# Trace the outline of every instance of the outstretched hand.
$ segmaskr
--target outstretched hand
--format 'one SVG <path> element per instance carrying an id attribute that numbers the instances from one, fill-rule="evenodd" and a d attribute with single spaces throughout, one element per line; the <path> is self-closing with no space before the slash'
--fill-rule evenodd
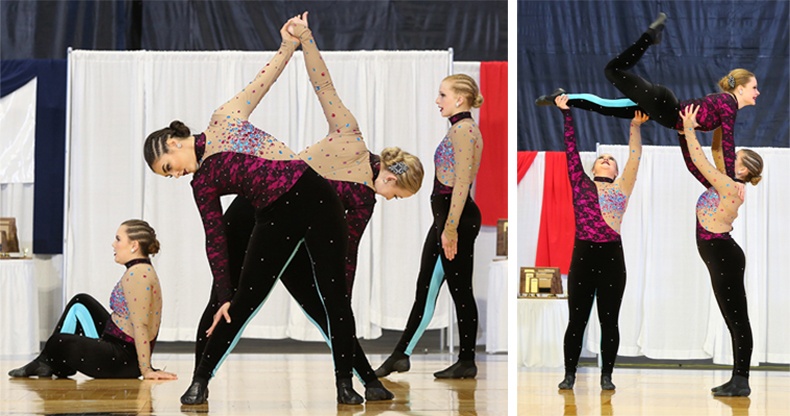
<path id="1" fill-rule="evenodd" d="M 556 106 L 563 110 L 568 110 L 569 108 L 568 104 L 567 103 L 569 99 L 567 95 L 565 94 L 561 94 L 563 95 L 560 95 L 555 98 L 555 102 Z"/>
<path id="2" fill-rule="evenodd" d="M 225 302 L 214 315 L 213 322 L 210 328 L 206 332 L 207 336 L 211 336 L 220 319 L 224 318 L 227 323 L 231 323 L 231 318 L 228 312 L 230 306 L 230 302 Z"/>
<path id="3" fill-rule="evenodd" d="M 692 104 L 687 106 L 682 110 L 680 111 L 680 115 L 684 122 L 684 126 L 686 130 L 692 130 L 699 126 L 696 119 L 697 114 L 701 106 Z"/>
<path id="4" fill-rule="evenodd" d="M 649 116 L 645 114 L 638 110 L 636 111 L 635 112 L 634 117 L 632 120 L 632 124 L 635 126 L 639 126 L 649 120 Z"/>

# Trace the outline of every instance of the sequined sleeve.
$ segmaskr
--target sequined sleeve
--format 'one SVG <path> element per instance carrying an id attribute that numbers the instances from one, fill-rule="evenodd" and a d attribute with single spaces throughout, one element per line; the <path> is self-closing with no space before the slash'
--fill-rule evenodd
<path id="1" fill-rule="evenodd" d="M 722 129 L 717 127 L 713 134 L 713 138 L 711 146 L 711 150 L 715 165 L 718 170 L 722 172 L 726 173 L 726 166 L 723 153 L 722 144 Z"/>
<path id="2" fill-rule="evenodd" d="M 454 181 L 450 207 L 444 230 L 446 237 L 451 240 L 457 240 L 458 236 L 457 231 L 458 223 L 462 213 L 473 182 L 480 165 L 480 157 L 482 153 L 483 141 L 476 123 L 471 119 L 463 119 L 451 127 L 448 136 L 452 144 L 455 163 L 453 167 L 454 173 Z"/>
<path id="3" fill-rule="evenodd" d="M 220 174 L 216 171 L 222 167 L 214 162 L 216 158 L 212 158 L 201 166 L 201 174 L 195 176 L 192 182 L 194 196 L 204 227 L 206 239 L 205 244 L 207 257 L 213 274 L 214 288 L 221 304 L 231 300 L 233 293 L 233 289 L 231 285 L 228 264 L 228 257 L 227 240 L 224 222 L 222 220 L 223 211 L 221 206 L 219 189 L 211 178 L 220 178 Z"/>
<path id="4" fill-rule="evenodd" d="M 577 142 L 571 109 L 566 110 L 561 110 L 564 118 L 564 140 L 569 177 L 572 188 L 578 189 L 583 181 L 589 179 L 584 172 L 583 167 L 577 146 Z"/>
<path id="5" fill-rule="evenodd" d="M 734 133 L 734 126 L 738 109 L 737 101 L 730 93 L 720 93 L 716 94 L 711 94 L 702 98 L 682 101 L 679 108 L 683 109 L 690 105 L 698 105 L 697 121 L 699 125 L 696 129 L 703 131 L 711 131 L 717 128 L 721 128 L 721 143 L 722 156 L 726 173 L 731 178 L 735 178 L 734 164 L 736 156 L 735 152 Z M 676 126 L 676 130 L 683 130 L 683 120 L 679 117 Z"/>
<path id="6" fill-rule="evenodd" d="M 734 185 L 735 181 L 730 178 L 724 173 L 720 171 L 712 164 L 708 161 L 696 136 L 695 132 L 692 130 L 686 132 L 687 150 L 689 154 L 689 158 L 709 184 L 708 186 L 713 186 L 723 202 L 722 206 L 737 212 L 737 207 L 740 206 L 738 192 Z M 733 203 L 733 207 L 729 206 Z"/>
<path id="7" fill-rule="evenodd" d="M 150 270 L 150 266 L 141 264 L 128 269 L 122 279 L 121 283 L 129 314 L 128 318 L 131 327 L 127 329 L 132 332 L 137 353 L 139 368 L 142 374 L 152 370 L 151 359 L 151 348 L 150 341 L 155 337 L 157 328 L 149 326 L 153 322 L 158 321 L 161 311 L 157 310 L 155 298 L 160 295 L 157 290 L 156 275 L 145 270 Z"/>
<path id="8" fill-rule="evenodd" d="M 636 183 L 637 175 L 641 158 L 642 148 L 641 125 L 635 125 L 632 120 L 629 129 L 629 156 L 619 180 L 621 189 L 626 196 L 630 196 Z"/>
<path id="9" fill-rule="evenodd" d="M 687 168 L 692 175 L 704 186 L 708 189 L 711 185 L 705 177 L 700 171 L 692 160 L 689 149 L 689 145 L 687 141 L 686 136 L 682 134 L 678 134 L 678 139 L 683 157 Z"/>
<path id="10" fill-rule="evenodd" d="M 253 80 L 243 89 L 232 98 L 216 110 L 213 115 L 211 125 L 218 124 L 224 117 L 230 117 L 233 119 L 248 119 L 250 114 L 256 107 L 264 96 L 282 73 L 285 67 L 292 56 L 295 49 L 299 43 L 295 41 L 283 41 L 279 49 L 273 58 L 261 69 Z"/>
<path id="11" fill-rule="evenodd" d="M 352 113 L 344 104 L 336 90 L 327 67 L 322 57 L 310 30 L 301 25 L 296 25 L 294 34 L 300 37 L 306 68 L 313 90 L 321 105 L 327 123 L 328 129 L 326 137 L 299 153 L 301 159 L 307 161 L 314 170 L 327 179 L 354 182 L 373 188 L 372 173 L 369 164 L 369 153 L 357 120 Z"/>

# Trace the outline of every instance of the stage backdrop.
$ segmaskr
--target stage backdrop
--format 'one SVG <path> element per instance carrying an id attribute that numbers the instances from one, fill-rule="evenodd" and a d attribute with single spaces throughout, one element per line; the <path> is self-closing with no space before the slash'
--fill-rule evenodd
<path id="1" fill-rule="evenodd" d="M 187 178 L 176 180 L 159 177 L 150 172 L 142 157 L 143 140 L 148 133 L 180 118 L 197 133 L 205 128 L 212 111 L 247 84 L 273 53 L 217 52 L 98 52 L 74 51 L 70 57 L 71 111 L 65 281 L 64 293 L 109 293 L 123 269 L 110 261 L 112 234 L 119 223 L 128 218 L 143 217 L 156 228 L 163 248 L 154 261 L 160 275 L 166 300 L 160 340 L 191 340 L 208 295 L 212 277 L 205 256 L 203 229 Z M 449 126 L 439 114 L 434 102 L 441 79 L 451 72 L 452 56 L 446 51 L 432 52 L 328 52 L 324 55 L 341 98 L 359 120 L 368 147 L 375 152 L 394 144 L 419 156 L 427 170 L 422 191 L 412 198 L 390 202 L 380 200 L 360 246 L 359 264 L 353 298 L 359 337 L 378 337 L 381 328 L 403 329 L 411 307 L 422 239 L 431 222 L 429 199 L 432 181 L 432 153 Z M 307 78 L 299 51 L 251 117 L 251 121 L 298 151 L 325 136 L 327 125 Z M 245 337 L 321 339 L 279 283 L 261 311 L 246 329 Z M 441 295 L 431 328 L 447 327 L 448 318 L 446 294 Z"/>
<path id="2" fill-rule="evenodd" d="M 696 249 L 695 236 L 695 202 L 704 189 L 687 171 L 678 146 L 645 146 L 635 187 L 622 226 L 622 235 L 627 272 L 627 282 L 620 318 L 621 341 L 619 354 L 625 356 L 644 356 L 656 359 L 703 359 L 712 357 L 715 363 L 730 364 L 732 359 L 729 335 L 713 296 L 708 273 Z M 785 191 L 790 185 L 790 149 L 757 148 L 766 163 L 763 178 L 757 187 L 747 186 L 746 201 L 734 226 L 733 236 L 746 253 L 745 281 L 754 340 L 753 366 L 761 362 L 790 363 L 790 333 L 781 317 L 790 315 L 790 306 L 787 301 L 790 285 L 786 277 L 790 264 L 786 248 L 790 243 L 790 218 L 786 211 L 790 199 Z M 573 234 L 558 237 L 548 245 L 539 236 L 543 227 L 566 228 L 573 225 L 572 205 L 552 205 L 547 209 L 571 213 L 547 218 L 544 199 L 549 195 L 570 191 L 550 178 L 549 172 L 567 171 L 564 152 L 519 152 L 518 217 L 519 266 L 555 266 L 567 271 Z M 610 153 L 620 162 L 627 159 L 628 146 L 601 145 L 597 152 L 581 152 L 582 160 L 588 173 L 597 154 Z M 593 310 L 586 332 L 586 348 L 598 354 L 600 334 L 597 315 Z M 623 123 L 617 135 L 627 136 L 627 124 Z M 540 252 L 550 253 L 549 257 L 538 258 Z M 570 195 L 566 195 L 564 204 L 570 204 Z"/>
<path id="3" fill-rule="evenodd" d="M 756 105 L 739 110 L 735 127 L 736 145 L 748 147 L 790 147 L 790 125 L 787 121 L 790 107 L 790 1 L 774 0 L 744 2 L 737 0 L 710 1 L 706 0 L 671 1 L 646 0 L 548 1 L 517 0 L 517 36 L 514 40 L 518 50 L 518 150 L 562 150 L 562 143 L 553 133 L 554 120 L 560 120 L 558 112 L 534 104 L 536 98 L 561 87 L 570 92 L 589 92 L 613 99 L 623 95 L 605 79 L 603 70 L 608 62 L 637 39 L 662 10 L 669 15 L 661 44 L 651 47 L 632 71 L 650 81 L 670 87 L 680 100 L 701 97 L 718 91 L 716 83 L 732 69 L 742 67 L 755 73 L 761 93 Z M 587 134 L 578 140 L 581 151 L 594 151 L 596 143 L 626 144 L 622 137 L 614 133 L 623 121 L 596 115 L 576 120 L 579 129 Z M 676 135 L 655 123 L 647 123 L 643 128 L 648 138 L 644 144 L 673 145 Z"/>

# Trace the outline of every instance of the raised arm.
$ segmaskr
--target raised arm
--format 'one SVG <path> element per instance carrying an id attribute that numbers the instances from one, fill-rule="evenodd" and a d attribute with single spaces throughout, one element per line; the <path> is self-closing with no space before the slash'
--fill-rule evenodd
<path id="1" fill-rule="evenodd" d="M 130 330 L 134 339 L 140 373 L 147 379 L 176 379 L 175 374 L 154 370 L 151 361 L 151 349 L 150 340 L 156 336 L 157 327 L 150 327 L 151 322 L 159 319 L 161 311 L 158 305 L 157 295 L 156 275 L 148 270 L 152 270 L 149 265 L 137 265 L 127 270 L 122 279 L 122 287 L 129 311 Z"/>
<path id="2" fill-rule="evenodd" d="M 685 135 L 682 131 L 678 133 L 678 140 L 680 147 L 686 166 L 689 171 L 701 184 L 707 188 L 711 186 L 707 179 L 703 175 L 694 163 L 690 154 L 689 149 L 689 145 Z"/>
<path id="3" fill-rule="evenodd" d="M 706 157 L 699 142 L 696 137 L 695 129 L 696 125 L 696 116 L 699 106 L 689 106 L 682 110 L 680 114 L 684 121 L 684 131 L 686 135 L 687 147 L 690 159 L 710 185 L 711 183 L 722 198 L 733 198 L 734 201 L 743 202 L 738 196 L 738 192 L 735 186 L 736 182 L 726 174 L 718 170 Z M 741 204 L 737 202 L 737 206 L 731 208 L 728 203 L 722 206 L 735 209 Z"/>
<path id="4" fill-rule="evenodd" d="M 569 98 L 565 95 L 561 95 L 554 100 L 556 104 L 563 114 L 564 122 L 564 141 L 566 152 L 566 160 L 568 168 L 569 178 L 572 187 L 576 187 L 586 177 L 578 150 L 574 124 L 570 108 L 567 104 Z"/>
<path id="5" fill-rule="evenodd" d="M 299 44 L 298 40 L 290 35 L 287 30 L 287 22 L 280 30 L 283 40 L 280 47 L 274 57 L 259 71 L 254 79 L 243 89 L 232 98 L 216 110 L 215 114 L 231 115 L 236 118 L 248 119 L 251 113 L 281 74 Z"/>
<path id="6" fill-rule="evenodd" d="M 650 118 L 646 115 L 637 110 L 630 124 L 629 151 L 629 156 L 619 180 L 621 189 L 626 195 L 630 196 L 633 190 L 637 177 L 638 170 L 641 158 L 642 148 L 641 125 Z"/>
<path id="7" fill-rule="evenodd" d="M 307 11 L 299 18 L 291 19 L 291 28 L 293 35 L 299 38 L 303 51 L 306 69 L 314 91 L 319 100 L 328 124 L 329 132 L 354 132 L 359 135 L 359 127 L 357 121 L 351 112 L 345 107 L 334 86 L 328 69 L 320 53 L 311 31 L 307 26 Z"/>

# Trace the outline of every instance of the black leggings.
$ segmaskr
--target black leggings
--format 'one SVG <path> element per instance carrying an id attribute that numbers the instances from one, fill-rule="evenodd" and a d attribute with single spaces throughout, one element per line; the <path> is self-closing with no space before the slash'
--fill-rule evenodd
<path id="1" fill-rule="evenodd" d="M 36 360 L 48 364 L 60 378 L 75 374 L 78 371 L 94 378 L 138 378 L 141 374 L 139 370 L 135 344 L 125 342 L 103 332 L 111 316 L 97 300 L 86 294 L 78 294 L 71 299 L 60 318 L 53 333 L 47 341 L 43 350 Z"/>
<path id="2" fill-rule="evenodd" d="M 394 350 L 410 356 L 433 316 L 440 287 L 446 281 L 455 305 L 460 337 L 460 345 L 459 360 L 474 360 L 478 323 L 478 314 L 472 285 L 474 250 L 474 244 L 481 226 L 481 215 L 477 206 L 471 198 L 467 198 L 458 224 L 458 243 L 456 257 L 451 261 L 446 258 L 441 243 L 441 237 L 450 207 L 451 195 L 445 194 L 435 194 L 430 197 L 434 219 L 433 224 L 426 237 L 422 251 L 421 263 L 417 283 L 415 301 L 402 336 Z"/>
<path id="3" fill-rule="evenodd" d="M 228 312 L 231 318 L 231 324 L 221 319 L 203 347 L 203 352 L 195 371 L 194 377 L 208 380 L 214 374 L 240 337 L 242 330 L 262 305 L 276 282 L 289 266 L 296 266 L 308 273 L 295 276 L 289 290 L 300 292 L 295 298 L 319 297 L 320 303 L 317 307 L 328 322 L 336 378 L 350 378 L 356 341 L 354 320 L 345 288 L 344 271 L 347 231 L 342 206 L 335 192 L 325 180 L 309 168 L 290 190 L 267 207 L 255 211 L 255 225 L 249 238 L 237 287 Z M 205 329 L 199 329 L 198 338 L 202 337 Z"/>
<path id="4" fill-rule="evenodd" d="M 237 196 L 225 212 L 223 218 L 225 224 L 228 244 L 229 264 L 232 286 L 237 289 L 246 250 L 255 224 L 255 208 L 243 197 Z M 328 338 L 329 330 L 328 320 L 317 291 L 300 288 L 300 279 L 313 274 L 309 267 L 309 259 L 305 259 L 306 251 L 300 250 L 281 276 L 281 281 L 300 306 L 311 322 L 318 327 L 327 342 L 331 347 L 331 343 Z M 202 317 L 198 329 L 196 347 L 196 367 L 199 362 L 208 339 L 204 333 L 211 325 L 213 321 L 213 316 L 219 307 L 216 294 L 212 288 L 211 297 Z M 353 368 L 364 384 L 377 379 L 361 347 L 355 337 L 355 354 L 353 362 Z"/>
<path id="5" fill-rule="evenodd" d="M 648 115 L 651 119 L 668 128 L 674 129 L 676 125 L 680 108 L 679 102 L 672 91 L 666 87 L 658 84 L 653 84 L 639 76 L 628 71 L 639 61 L 652 42 L 651 36 L 645 33 L 631 46 L 608 63 L 604 71 L 607 79 L 631 101 L 623 99 L 611 100 L 600 100 L 586 94 L 569 94 L 569 106 L 616 117 L 630 119 L 634 117 L 634 112 L 638 110 Z"/>
<path id="6" fill-rule="evenodd" d="M 565 374 L 575 374 L 581 352 L 584 333 L 591 311 L 594 299 L 597 300 L 598 315 L 601 327 L 601 344 L 602 374 L 612 374 L 619 345 L 619 335 L 618 318 L 626 281 L 626 270 L 621 241 L 599 243 L 575 239 L 568 277 L 568 294 L 569 320 L 564 339 Z"/>
<path id="7" fill-rule="evenodd" d="M 744 284 L 745 256 L 742 250 L 734 240 L 713 239 L 715 240 L 697 240 L 698 250 L 710 273 L 713 291 L 718 305 L 730 332 L 734 357 L 734 365 L 733 374 L 749 378 L 750 363 L 753 346 L 753 340 L 747 307 L 747 299 Z"/>
<path id="8" fill-rule="evenodd" d="M 668 128 L 673 129 L 678 119 L 679 103 L 673 92 L 664 86 L 653 84 L 642 78 L 627 71 L 635 65 L 652 43 L 652 38 L 646 32 L 632 45 L 622 53 L 608 63 L 604 71 L 607 79 L 627 97 L 632 100 L 649 115 L 651 119 Z M 632 113 L 628 118 L 634 118 Z"/>

